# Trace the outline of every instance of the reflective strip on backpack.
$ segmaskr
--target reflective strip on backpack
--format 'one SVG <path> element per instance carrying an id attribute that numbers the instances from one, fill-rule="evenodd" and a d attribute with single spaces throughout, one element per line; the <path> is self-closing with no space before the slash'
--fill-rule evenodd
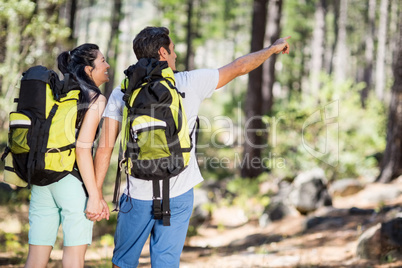
<path id="1" fill-rule="evenodd" d="M 29 120 L 14 120 L 10 122 L 10 126 L 17 125 L 27 125 L 27 126 L 31 125 L 31 121 Z"/>
<path id="2" fill-rule="evenodd" d="M 167 125 L 166 122 L 162 121 L 149 121 L 151 122 L 146 122 L 138 124 L 134 126 L 132 126 L 132 130 L 135 131 L 137 131 L 146 128 L 150 128 L 159 126 L 164 127 L 168 126 Z"/>

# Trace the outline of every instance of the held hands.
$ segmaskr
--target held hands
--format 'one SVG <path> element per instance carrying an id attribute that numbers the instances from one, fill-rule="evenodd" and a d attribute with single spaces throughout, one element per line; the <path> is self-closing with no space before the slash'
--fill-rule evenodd
<path id="1" fill-rule="evenodd" d="M 85 211 L 86 215 L 86 216 L 89 220 L 94 221 L 99 221 L 103 219 L 105 219 L 109 220 L 110 213 L 109 208 L 106 202 L 103 198 L 95 200 L 95 199 L 90 197 L 88 198 L 87 207 Z"/>
<path id="2" fill-rule="evenodd" d="M 281 51 L 282 53 L 283 54 L 289 54 L 289 45 L 286 40 L 287 40 L 292 37 L 291 36 L 287 36 L 287 37 L 277 39 L 270 47 L 274 49 L 274 53 L 277 54 L 279 54 Z"/>

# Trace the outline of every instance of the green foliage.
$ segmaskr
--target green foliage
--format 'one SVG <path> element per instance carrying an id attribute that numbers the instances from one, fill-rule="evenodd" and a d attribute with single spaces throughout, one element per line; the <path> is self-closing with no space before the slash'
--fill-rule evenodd
<path id="1" fill-rule="evenodd" d="M 264 163 L 268 170 L 257 179 L 239 178 L 239 169 L 242 159 L 242 146 L 244 139 L 244 102 L 247 85 L 247 77 L 238 78 L 202 104 L 202 115 L 209 119 L 210 130 L 201 132 L 200 143 L 207 146 L 199 149 L 201 170 L 206 179 L 226 182 L 224 205 L 234 205 L 244 208 L 250 218 L 256 215 L 270 203 L 270 193 L 262 195 L 259 191 L 260 183 L 277 177 L 293 179 L 298 172 L 319 166 L 325 170 L 329 179 L 349 177 L 375 177 L 378 172 L 378 159 L 385 147 L 386 125 L 386 106 L 372 94 L 367 100 L 365 109 L 361 108 L 360 91 L 365 85 L 350 80 L 336 86 L 331 75 L 322 74 L 320 92 L 316 96 L 306 95 L 306 80 L 309 75 L 310 62 L 314 47 L 311 43 L 314 26 L 314 16 L 316 0 L 289 0 L 284 2 L 281 20 L 282 36 L 292 35 L 290 55 L 278 55 L 276 67 L 276 86 L 280 91 L 280 96 L 275 95 L 273 112 L 263 118 L 269 129 L 267 145 L 263 153 Z M 64 46 L 70 46 L 67 39 L 71 31 L 60 17 L 60 8 L 66 1 L 44 0 L 35 2 L 30 0 L 0 0 L 0 112 L 0 151 L 3 151 L 6 141 L 6 118 L 13 105 L 12 101 L 18 89 L 18 82 L 22 71 L 35 64 L 42 64 L 54 69 L 56 57 Z M 205 50 L 202 55 L 212 59 L 214 66 L 196 66 L 201 67 L 221 67 L 221 56 L 227 63 L 249 51 L 252 0 L 231 0 L 209 1 L 194 1 L 194 12 L 191 20 L 194 51 Z M 177 49 L 179 70 L 183 70 L 186 52 L 187 30 L 187 14 L 188 0 L 153 0 L 160 13 L 154 24 L 168 27 Z M 359 76 L 359 71 L 365 67 L 364 44 L 367 27 L 365 20 L 367 5 L 364 1 L 355 1 L 348 6 L 347 44 L 349 51 L 349 64 L 353 65 L 349 78 L 354 79 Z M 337 25 L 335 7 L 336 2 L 327 1 L 325 33 L 325 69 L 330 72 L 331 59 L 337 35 Z M 0 251 L 12 250 L 19 256 L 17 262 L 23 262 L 27 252 L 27 234 L 29 226 L 26 222 L 20 235 L 0 232 Z M 94 223 L 94 245 L 108 247 L 112 245 L 114 229 L 117 221 L 117 213 L 112 211 L 110 220 Z M 19 207 L 29 202 L 29 189 L 19 189 L 0 196 L 0 203 L 6 203 L 11 213 L 18 211 Z M 104 185 L 104 196 L 109 199 L 113 193 L 118 146 L 116 146 Z M 233 140 L 227 139 L 227 132 L 221 130 L 226 126 L 216 116 L 225 116 L 232 119 L 234 136 Z M 78 27 L 91 27 L 109 19 L 106 12 L 103 18 L 85 18 Z M 110 267 L 110 259 L 99 263 L 87 263 L 87 267 Z M 220 203 L 207 203 L 207 210 L 212 212 Z M 98 35 L 95 42 L 105 43 L 106 34 Z M 95 1 L 96 9 L 103 10 L 105 2 Z M 189 236 L 198 234 L 196 228 L 189 226 Z M 392 86 L 392 75 L 387 75 L 387 89 Z M 121 48 L 131 41 L 131 36 L 128 41 L 121 37 Z M 384 258 L 384 262 L 391 262 L 394 258 L 390 255 Z M 59 238 L 55 249 L 63 248 Z M 383 204 L 378 204 L 378 211 L 382 210 Z M 122 176 L 123 186 L 126 179 Z M 204 64 L 202 60 L 195 64 Z M 85 40 L 92 38 L 85 36 Z"/>
<path id="2" fill-rule="evenodd" d="M 7 20 L 8 18 L 12 18 L 17 15 L 21 15 L 22 16 L 27 17 L 34 11 L 35 7 L 35 3 L 29 0 L 11 1 L 6 1 L 2 0 L 1 2 L 0 0 L 0 19 L 3 19 Z"/>
<path id="3" fill-rule="evenodd" d="M 22 71 L 34 65 L 40 64 L 51 68 L 55 68 L 56 58 L 60 50 L 56 48 L 66 42 L 71 30 L 63 24 L 65 23 L 59 19 L 59 10 L 64 1 L 43 1 L 39 4 L 29 0 L 9 1 L 0 0 L 0 23 L 2 26 L 0 29 L 0 39 L 3 48 L 0 52 L 0 58 L 3 59 L 0 64 L 0 79 L 1 83 L 0 96 L 0 127 L 3 127 L 7 114 L 3 111 L 11 111 L 13 106 L 13 102 L 18 90 L 18 84 Z"/>
<path id="4" fill-rule="evenodd" d="M 236 153 L 235 149 L 229 147 L 225 148 L 221 148 L 217 149 L 216 147 L 211 147 L 206 150 L 198 157 L 201 170 L 202 168 L 203 173 L 206 177 L 218 179 L 223 179 L 232 176 L 236 169 L 236 164 L 240 161 L 240 157 L 239 153 Z"/>
<path id="5" fill-rule="evenodd" d="M 11 252 L 13 253 L 10 258 L 9 263 L 17 264 L 21 264 L 25 262 L 26 256 L 28 252 L 28 236 L 29 224 L 21 222 L 22 226 L 20 233 L 9 233 L 4 231 L 0 229 L 0 252 Z M 15 212 L 11 209 L 7 209 L 7 214 L 12 214 Z"/>
<path id="6" fill-rule="evenodd" d="M 261 214 L 266 206 L 270 203 L 270 198 L 266 195 L 259 192 L 261 181 L 268 179 L 263 174 L 260 177 L 256 179 L 242 178 L 238 176 L 228 181 L 227 186 L 228 195 L 226 195 L 224 205 L 231 206 L 233 205 L 242 208 L 246 213 L 248 218 L 258 218 Z"/>
<path id="7" fill-rule="evenodd" d="M 11 186 L 6 183 L 0 182 L 2 187 L 0 189 L 0 205 L 8 205 L 8 206 L 11 210 L 15 209 L 16 206 L 20 206 L 29 202 L 30 198 L 30 190 L 26 188 L 19 188 L 15 189 L 11 188 Z"/>
<path id="8" fill-rule="evenodd" d="M 360 92 L 365 85 L 362 83 L 356 83 L 349 80 L 339 85 L 335 84 L 332 77 L 326 74 L 321 74 L 321 87 L 318 95 L 314 96 L 303 93 L 292 94 L 289 98 L 276 98 L 274 105 L 272 115 L 263 117 L 269 131 L 267 145 L 262 155 L 265 167 L 272 175 L 284 178 L 294 178 L 298 172 L 318 166 L 326 170 L 328 178 L 332 179 L 348 177 L 361 177 L 374 178 L 378 172 L 378 155 L 385 149 L 385 134 L 386 111 L 382 102 L 371 94 L 367 100 L 367 105 L 364 110 L 361 106 Z M 219 180 L 236 176 L 243 161 L 241 143 L 242 137 L 235 137 L 232 144 L 228 139 L 229 133 L 244 135 L 244 125 L 242 107 L 224 91 L 215 94 L 219 96 L 210 103 L 206 103 L 203 111 L 206 112 L 208 128 L 202 120 L 199 144 L 204 147 L 199 148 L 200 167 L 205 178 Z M 219 117 L 229 120 L 233 128 L 229 128 L 224 120 Z"/>
<path id="9" fill-rule="evenodd" d="M 315 1 L 302 1 L 292 0 L 286 2 L 283 7 L 282 25 L 286 26 L 282 28 L 280 37 L 291 36 L 289 43 L 291 47 L 290 52 L 288 57 L 278 57 L 278 61 L 283 64 L 283 71 L 276 72 L 279 74 L 277 79 L 291 91 L 299 91 L 302 87 L 301 79 L 306 73 L 306 67 L 308 63 L 308 56 L 315 49 L 311 47 L 310 41 L 312 37 L 314 19 L 313 21 L 315 6 Z M 288 93 L 293 94 L 293 92 Z"/>
<path id="10" fill-rule="evenodd" d="M 110 246 L 110 247 L 114 245 L 114 236 L 110 234 L 106 234 L 102 236 L 100 240 L 100 244 L 104 246 Z"/>
<path id="11" fill-rule="evenodd" d="M 190 224 L 188 228 L 187 235 L 187 237 L 192 237 L 198 235 L 197 227 Z"/>
<path id="12" fill-rule="evenodd" d="M 338 85 L 334 81 L 332 77 L 326 74 L 321 74 L 321 91 L 315 96 L 302 93 L 293 94 L 288 98 L 277 98 L 274 104 L 272 115 L 264 117 L 264 121 L 267 125 L 269 131 L 267 145 L 262 155 L 265 166 L 272 176 L 283 178 L 294 178 L 298 172 L 310 169 L 318 166 L 325 170 L 329 179 L 335 179 L 349 177 L 363 177 L 373 179 L 378 173 L 378 157 L 385 148 L 386 137 L 386 110 L 383 103 L 372 94 L 368 98 L 365 110 L 361 106 L 360 92 L 365 85 L 362 83 L 356 83 L 350 80 Z M 201 126 L 202 130 L 199 142 L 204 147 L 199 149 L 199 159 L 201 169 L 205 178 L 215 180 L 237 177 L 243 160 L 241 143 L 238 142 L 244 137 L 236 137 L 232 143 L 226 141 L 229 132 L 236 134 L 240 126 L 240 136 L 244 134 L 244 126 L 242 108 L 239 102 L 235 103 L 225 92 L 219 92 L 219 97 L 211 103 L 207 102 L 205 111 L 208 115 L 209 127 Z M 245 196 L 250 196 L 236 191 L 252 191 L 252 184 L 248 183 L 229 190 Z M 224 124 L 224 120 L 220 120 L 210 114 L 219 114 L 229 119 L 235 128 L 231 129 Z"/>
<path id="13" fill-rule="evenodd" d="M 8 251 L 17 252 L 15 251 L 20 251 L 20 250 L 22 247 L 21 243 L 18 240 L 18 236 L 15 234 L 10 233 L 6 233 L 5 236 L 5 250 Z"/>
<path id="14" fill-rule="evenodd" d="M 188 20 L 189 6 L 189 2 L 184 0 L 162 0 L 154 2 L 161 14 L 160 18 L 155 19 L 155 24 L 164 26 L 169 28 L 171 37 L 176 45 L 177 60 L 176 65 L 178 70 L 184 70 L 184 62 L 187 52 L 188 36 L 191 36 L 191 40 L 194 51 L 203 46 L 209 41 L 214 40 L 232 40 L 236 44 L 238 39 L 243 41 L 249 30 L 248 26 L 251 20 L 250 15 L 252 5 L 250 0 L 244 1 L 236 0 L 224 1 L 226 0 L 212 1 L 192 1 L 193 8 L 192 11 L 192 17 Z M 189 22 L 191 25 L 191 33 L 188 33 L 188 28 Z M 197 66 L 197 68 L 202 68 L 206 66 Z"/>
<path id="15" fill-rule="evenodd" d="M 322 86 L 318 96 L 294 96 L 289 100 L 278 100 L 274 106 L 276 122 L 280 122 L 276 126 L 275 133 L 270 132 L 270 136 L 275 135 L 276 141 L 272 146 L 272 152 L 286 160 L 286 167 L 282 170 L 275 169 L 274 173 L 284 176 L 291 176 L 296 171 L 300 171 L 319 166 L 326 170 L 329 178 L 338 178 L 363 176 L 372 177 L 376 175 L 378 164 L 374 157 L 377 153 L 382 152 L 385 147 L 385 123 L 386 119 L 383 104 L 373 96 L 369 97 L 366 110 L 361 107 L 360 98 L 360 91 L 364 85 L 348 81 L 337 86 L 330 76 L 322 75 Z"/>
<path id="16" fill-rule="evenodd" d="M 259 187 L 258 186 L 258 181 L 253 179 L 240 178 L 236 178 L 232 180 L 227 184 L 227 190 L 230 192 L 235 193 L 239 195 L 243 195 L 246 197 L 251 197 L 257 195 Z"/>

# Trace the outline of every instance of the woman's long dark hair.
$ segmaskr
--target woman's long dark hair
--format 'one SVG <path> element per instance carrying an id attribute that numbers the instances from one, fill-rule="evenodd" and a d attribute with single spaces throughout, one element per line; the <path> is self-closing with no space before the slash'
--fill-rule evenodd
<path id="1" fill-rule="evenodd" d="M 99 49 L 98 45 L 87 43 L 77 47 L 70 51 L 66 51 L 61 53 L 57 58 L 58 64 L 59 69 L 63 74 L 68 73 L 74 78 L 78 81 L 81 89 L 81 94 L 80 94 L 76 126 L 79 129 L 90 104 L 97 100 L 97 99 L 101 93 L 100 89 L 96 85 L 94 81 L 89 77 L 85 71 L 85 67 L 88 66 L 95 68 L 94 62 L 98 55 Z"/>

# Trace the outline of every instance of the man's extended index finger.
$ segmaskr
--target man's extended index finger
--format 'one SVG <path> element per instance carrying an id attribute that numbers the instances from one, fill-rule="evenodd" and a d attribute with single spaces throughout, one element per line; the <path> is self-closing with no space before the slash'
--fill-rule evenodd
<path id="1" fill-rule="evenodd" d="M 291 37 L 291 36 L 287 36 L 287 37 L 282 38 L 285 40 L 292 38 Z"/>

